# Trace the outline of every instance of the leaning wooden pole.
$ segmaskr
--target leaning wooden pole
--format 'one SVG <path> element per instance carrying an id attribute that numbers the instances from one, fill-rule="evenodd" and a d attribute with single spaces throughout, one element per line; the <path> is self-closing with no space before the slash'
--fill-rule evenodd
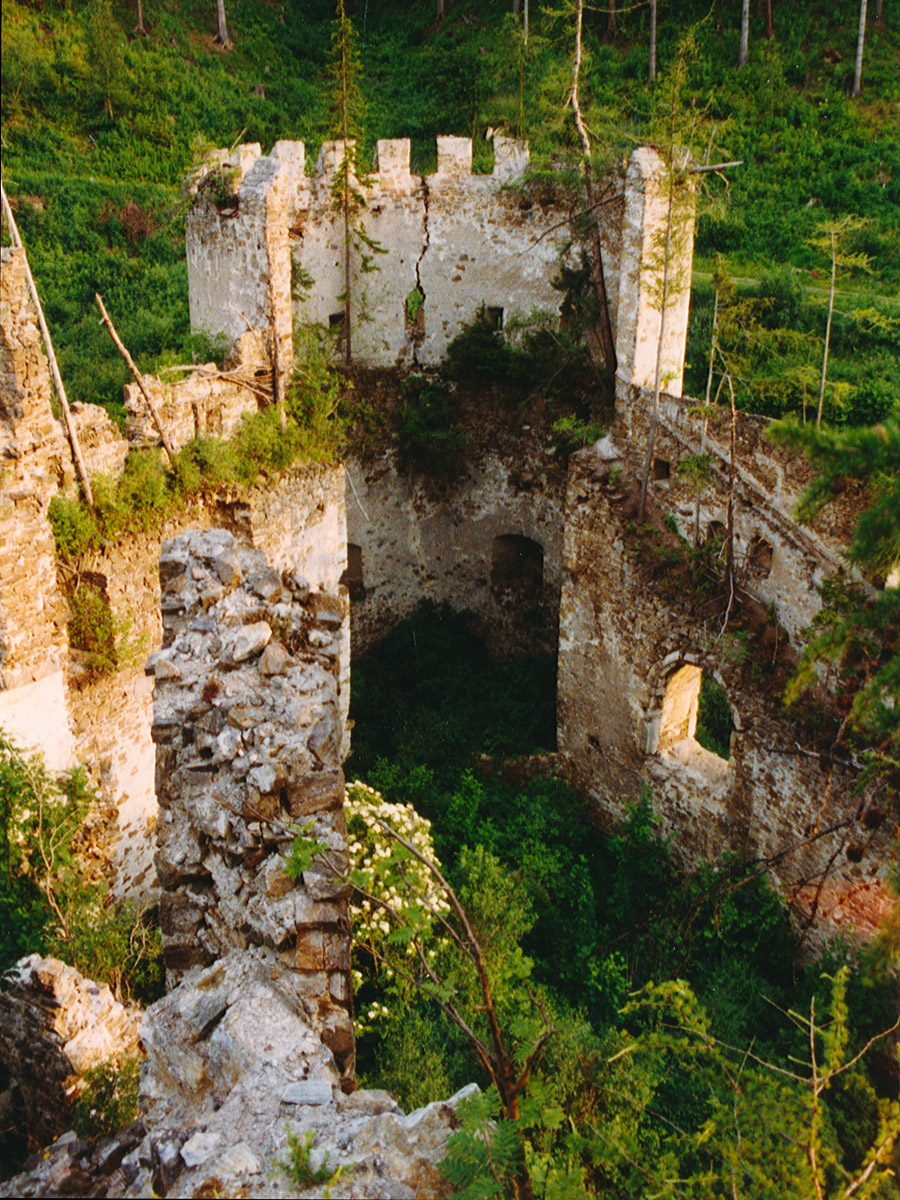
<path id="1" fill-rule="evenodd" d="M 111 336 L 117 348 L 130 370 L 146 402 L 170 462 L 174 462 L 175 451 L 167 436 L 156 404 L 146 386 L 129 352 L 122 342 L 106 310 L 100 294 L 95 294 L 95 299 L 101 314 L 101 319 Z"/>
<path id="2" fill-rule="evenodd" d="M 89 478 L 66 394 L 38 293 L 28 260 L 5 190 L 0 183 L 0 195 L 3 212 L 8 225 L 12 245 L 18 249 L 22 249 L 27 283 L 37 314 L 39 327 L 47 354 L 52 379 L 61 407 L 75 466 L 87 504 L 93 508 L 93 498 Z"/>

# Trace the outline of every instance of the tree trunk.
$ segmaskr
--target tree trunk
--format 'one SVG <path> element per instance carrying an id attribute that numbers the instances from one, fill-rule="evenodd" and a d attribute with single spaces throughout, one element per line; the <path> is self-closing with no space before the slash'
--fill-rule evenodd
<path id="1" fill-rule="evenodd" d="M 617 358 L 612 332 L 604 274 L 601 241 L 598 223 L 592 167 L 590 159 L 591 151 L 590 138 L 581 113 L 578 91 L 582 52 L 583 0 L 576 0 L 575 54 L 573 60 L 572 86 L 569 97 L 576 127 L 582 147 L 585 177 L 585 186 L 592 251 L 593 283 L 598 303 L 599 333 L 604 362 L 613 385 L 617 368 Z"/>
<path id="2" fill-rule="evenodd" d="M 529 8 L 530 0 L 524 0 L 523 25 L 523 30 L 525 45 L 527 46 L 530 31 Z"/>
<path id="3" fill-rule="evenodd" d="M 216 0 L 217 32 L 215 43 L 225 48 L 229 48 L 231 44 L 227 27 L 225 5 L 224 0 Z"/>
<path id="4" fill-rule="evenodd" d="M 881 27 L 883 23 L 883 0 L 876 0 L 876 3 L 874 19 L 877 26 Z"/>
<path id="5" fill-rule="evenodd" d="M 765 11 L 765 37 L 768 41 L 774 38 L 774 33 L 772 7 L 772 0 L 766 0 Z"/>
<path id="6" fill-rule="evenodd" d="M 607 26 L 603 39 L 604 42 L 610 42 L 614 41 L 618 34 L 617 15 L 617 0 L 609 0 L 609 6 Z"/>
<path id="7" fill-rule="evenodd" d="M 817 410 L 817 429 L 821 426 L 826 383 L 829 348 L 834 302 L 837 263 L 836 258 L 835 235 L 832 229 L 831 236 L 832 267 L 830 287 L 828 312 L 825 337 L 821 375 L 820 387 Z M 861 1 L 865 4 L 865 0 Z"/>
<path id="8" fill-rule="evenodd" d="M 136 0 L 136 8 L 137 22 L 133 32 L 135 36 L 147 37 L 147 32 L 143 19 L 142 0 Z"/>
<path id="9" fill-rule="evenodd" d="M 738 70 L 747 64 L 749 55 L 749 29 L 750 7 L 750 0 L 742 0 L 741 27 L 739 53 L 737 64 Z"/>
<path id="10" fill-rule="evenodd" d="M 704 404 L 704 418 L 701 436 L 700 451 L 701 455 L 705 453 L 714 371 L 718 329 L 719 288 L 717 286 L 715 294 L 708 372 Z M 693 544 L 695 551 L 699 545 L 700 520 L 701 508 L 701 492 L 698 488 L 695 504 Z"/>
<path id="11" fill-rule="evenodd" d="M 648 82 L 653 83 L 656 75 L 657 41 L 657 0 L 650 0 L 650 32 L 649 51 L 648 74 Z"/>
<path id="12" fill-rule="evenodd" d="M 99 293 L 95 293 L 95 299 L 101 315 L 102 322 L 109 333 L 116 347 L 129 369 L 143 396 L 160 437 L 164 449 L 170 463 L 174 462 L 175 450 L 168 437 L 155 401 L 146 387 L 134 361 L 118 334 L 106 309 Z"/>
<path id="13" fill-rule="evenodd" d="M 0 182 L 0 202 L 6 219 L 12 246 L 23 250 L 26 280 L 37 314 L 39 327 L 47 355 L 51 378 L 59 400 L 76 470 L 87 505 L 93 509 L 93 499 L 90 481 L 81 449 L 50 335 L 37 289 L 11 207 L 3 187 Z"/>
<path id="14" fill-rule="evenodd" d="M 437 0 L 437 21 L 443 22 L 445 16 L 445 0 Z"/>
<path id="15" fill-rule="evenodd" d="M 513 12 L 516 16 L 520 15 L 521 9 L 521 0 L 513 0 Z"/>
<path id="16" fill-rule="evenodd" d="M 860 0 L 860 9 L 858 35 L 854 80 L 852 91 L 853 97 L 860 96 L 862 88 L 862 70 L 865 36 L 867 9 L 867 0 Z"/>

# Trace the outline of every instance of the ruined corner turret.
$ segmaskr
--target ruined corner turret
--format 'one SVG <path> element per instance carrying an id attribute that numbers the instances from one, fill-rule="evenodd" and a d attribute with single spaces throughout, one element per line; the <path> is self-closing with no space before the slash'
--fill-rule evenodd
<path id="1" fill-rule="evenodd" d="M 156 681 L 152 735 L 156 746 L 156 786 L 159 808 L 156 863 L 162 891 L 160 913 L 168 986 L 173 987 L 192 969 L 205 967 L 236 949 L 252 955 L 333 1051 L 345 1087 L 353 1085 L 354 1057 L 347 888 L 341 878 L 347 863 L 343 773 L 341 768 L 342 722 L 338 694 L 345 597 L 313 592 L 297 572 L 270 569 L 261 551 L 241 549 L 227 531 L 192 531 L 163 544 L 160 564 L 164 645 L 147 664 Z M 296 881 L 285 873 L 285 857 L 300 826 L 325 845 L 332 870 L 315 865 Z"/>

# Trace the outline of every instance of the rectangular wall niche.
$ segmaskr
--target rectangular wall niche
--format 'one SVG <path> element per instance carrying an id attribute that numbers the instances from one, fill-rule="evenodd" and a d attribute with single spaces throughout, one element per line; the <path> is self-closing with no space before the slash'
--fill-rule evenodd
<path id="1" fill-rule="evenodd" d="M 505 603 L 520 605 L 525 608 L 537 607 L 541 601 L 543 574 L 543 550 L 540 544 L 522 535 L 507 534 L 495 537 L 493 543 L 491 578 L 491 591 L 495 598 Z"/>
<path id="2" fill-rule="evenodd" d="M 351 600 L 358 600 L 364 598 L 366 593 L 363 574 L 363 555 L 361 546 L 353 543 L 347 543 L 347 566 L 340 579 L 340 583 L 347 587 Z"/>

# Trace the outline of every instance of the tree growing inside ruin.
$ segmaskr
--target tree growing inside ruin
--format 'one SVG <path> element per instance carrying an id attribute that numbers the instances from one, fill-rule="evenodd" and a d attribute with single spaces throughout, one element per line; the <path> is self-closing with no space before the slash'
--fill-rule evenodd
<path id="1" fill-rule="evenodd" d="M 572 111 L 577 133 L 582 149 L 583 172 L 591 252 L 592 281 L 597 300 L 598 314 L 598 333 L 604 362 L 611 381 L 615 378 L 617 367 L 616 351 L 612 331 L 604 272 L 602 244 L 599 225 L 600 201 L 594 177 L 590 134 L 583 115 L 580 97 L 581 72 L 584 58 L 583 33 L 584 0 L 575 0 L 573 16 L 574 47 L 570 87 L 567 102 Z"/>
<path id="2" fill-rule="evenodd" d="M 691 143 L 694 135 L 694 114 L 686 111 L 683 95 L 688 65 L 698 52 L 694 30 L 690 30 L 681 39 L 673 64 L 666 77 L 655 120 L 656 144 L 662 147 L 664 168 L 659 182 L 666 195 L 666 218 L 649 262 L 642 264 L 642 270 L 653 273 L 654 303 L 660 314 L 651 417 L 641 483 L 638 519 L 643 519 L 652 464 L 662 384 L 662 365 L 669 307 L 675 296 L 691 284 L 675 268 L 676 253 L 683 235 L 679 215 L 693 198 Z"/>
<path id="3" fill-rule="evenodd" d="M 363 138 L 366 105 L 361 86 L 362 65 L 357 34 L 345 9 L 344 0 L 338 0 L 331 45 L 331 127 L 342 143 L 343 153 L 332 183 L 332 194 L 335 210 L 340 213 L 343 229 L 343 263 L 344 289 L 340 298 L 343 306 L 342 340 L 344 361 L 349 365 L 352 359 L 353 256 L 359 257 L 359 270 L 364 273 L 374 270 L 374 255 L 385 251 L 369 236 L 357 218 L 366 205 L 364 192 L 365 176 L 359 168 L 359 149 Z"/>
<path id="4" fill-rule="evenodd" d="M 831 266 L 828 305 L 817 408 L 816 425 L 821 427 L 826 387 L 828 363 L 837 279 L 839 271 L 869 270 L 869 256 L 863 253 L 854 253 L 847 249 L 846 242 L 863 228 L 865 222 L 857 217 L 849 215 L 837 221 L 827 222 L 820 226 L 817 235 L 812 241 L 812 245 L 828 254 Z"/>

